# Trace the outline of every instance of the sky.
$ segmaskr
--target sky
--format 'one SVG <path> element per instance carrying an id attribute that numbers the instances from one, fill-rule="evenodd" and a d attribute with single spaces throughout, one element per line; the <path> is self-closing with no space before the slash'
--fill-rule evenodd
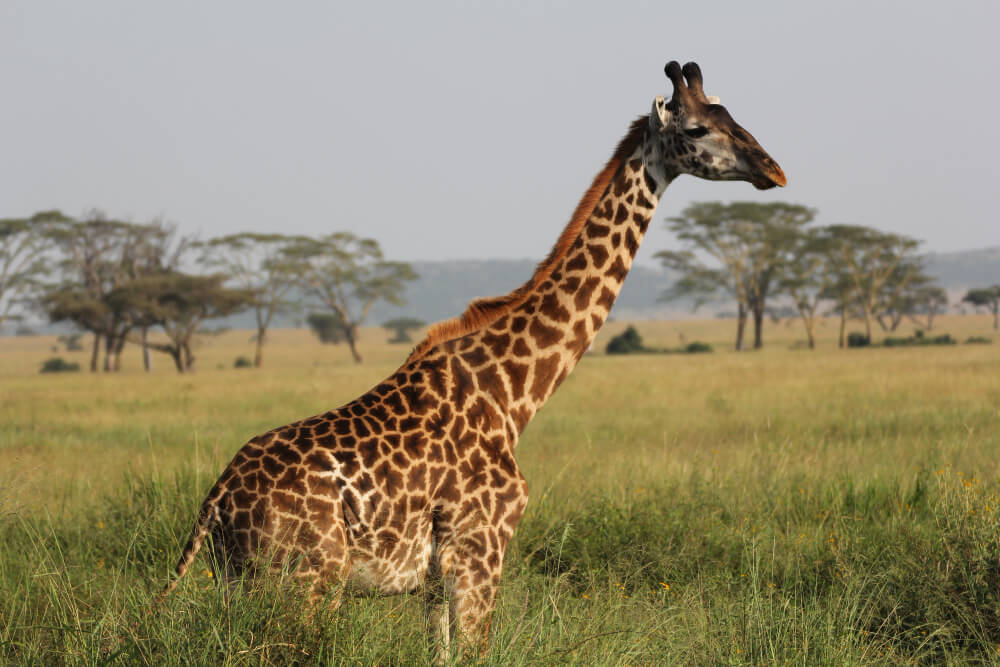
<path id="1" fill-rule="evenodd" d="M 638 260 L 652 265 L 655 251 L 678 246 L 662 222 L 696 200 L 790 201 L 818 209 L 818 223 L 858 223 L 922 239 L 928 251 L 945 252 L 1000 245 L 998 169 L 1000 126 L 991 110 L 1000 107 L 1000 47 L 995 42 L 1000 6 L 997 2 L 669 2 L 378 3 L 358 2 L 59 2 L 6 0 L 0 8 L 0 218 L 56 208 L 77 217 L 96 207 L 113 217 L 142 222 L 161 218 L 202 239 L 244 231 L 316 235 L 345 230 L 378 240 L 391 260 L 543 258 L 629 123 L 672 89 L 662 70 L 668 60 L 697 61 L 704 72 L 705 86 L 784 168 L 789 186 L 760 193 L 747 183 L 713 183 L 682 176 L 666 190 Z"/>

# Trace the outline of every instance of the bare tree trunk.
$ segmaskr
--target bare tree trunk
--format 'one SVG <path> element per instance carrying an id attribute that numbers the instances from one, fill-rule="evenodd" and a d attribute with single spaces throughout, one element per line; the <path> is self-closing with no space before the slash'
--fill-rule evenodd
<path id="1" fill-rule="evenodd" d="M 994 307 L 993 312 L 994 319 L 993 320 L 993 327 L 995 331 L 1000 327 L 1000 308 Z"/>
<path id="2" fill-rule="evenodd" d="M 94 331 L 94 339 L 90 364 L 90 372 L 97 372 L 101 337 L 101 333 Z"/>
<path id="3" fill-rule="evenodd" d="M 865 331 L 869 344 L 871 343 L 872 339 L 872 329 L 871 324 L 872 314 L 870 306 L 867 303 L 863 305 L 864 318 L 865 322 Z"/>
<path id="4" fill-rule="evenodd" d="M 256 339 L 256 343 L 254 361 L 254 368 L 260 368 L 262 363 L 262 351 L 265 335 L 265 329 L 258 327 Z"/>
<path id="5" fill-rule="evenodd" d="M 179 373 L 184 373 L 185 369 L 181 354 L 181 350 L 179 346 L 175 346 L 167 350 L 168 353 L 174 361 L 176 369 Z"/>
<path id="6" fill-rule="evenodd" d="M 813 316 L 806 319 L 805 322 L 808 344 L 809 349 L 815 349 L 815 317 Z"/>
<path id="7" fill-rule="evenodd" d="M 152 363 L 150 351 L 148 345 L 148 327 L 143 327 L 141 330 L 141 341 L 142 349 L 143 367 L 146 372 L 150 372 L 152 368 Z"/>
<path id="8" fill-rule="evenodd" d="M 745 328 L 747 316 L 745 307 L 741 302 L 738 306 L 738 313 L 737 332 L 735 344 L 735 351 L 742 351 Z"/>
<path id="9" fill-rule="evenodd" d="M 110 334 L 106 334 L 105 339 L 105 351 L 103 369 L 104 372 L 110 372 L 114 370 L 113 363 L 113 358 L 116 341 L 115 337 Z"/>
<path id="10" fill-rule="evenodd" d="M 842 308 L 841 311 L 840 321 L 839 338 L 839 348 L 846 348 L 846 321 L 847 319 L 846 308 Z"/>
<path id="11" fill-rule="evenodd" d="M 362 358 L 357 349 L 356 345 L 357 329 L 357 325 L 347 325 L 345 328 L 345 337 L 353 358 L 356 363 L 362 363 Z"/>
<path id="12" fill-rule="evenodd" d="M 124 334 L 117 338 L 114 349 L 112 364 L 113 371 L 119 372 L 121 368 L 121 356 L 126 340 L 126 336 Z"/>
<path id="13" fill-rule="evenodd" d="M 185 342 L 181 345 L 184 357 L 183 361 L 184 371 L 189 372 L 193 372 L 196 359 L 191 350 L 190 344 L 189 342 Z"/>
<path id="14" fill-rule="evenodd" d="M 754 349 L 761 349 L 763 344 L 762 341 L 762 330 L 764 315 L 764 310 L 762 305 L 754 307 L 753 312 L 754 336 Z"/>

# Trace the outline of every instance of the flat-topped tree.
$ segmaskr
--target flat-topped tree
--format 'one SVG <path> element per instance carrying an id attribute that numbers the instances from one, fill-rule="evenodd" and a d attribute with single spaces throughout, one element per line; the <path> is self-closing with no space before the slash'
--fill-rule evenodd
<path id="1" fill-rule="evenodd" d="M 944 289 L 933 284 L 934 279 L 925 273 L 922 257 L 914 257 L 900 263 L 884 284 L 876 304 L 876 313 L 875 320 L 884 332 L 895 332 L 906 317 L 919 326 L 925 326 L 930 331 L 933 327 L 933 316 L 948 306 L 947 294 Z M 926 324 L 916 319 L 916 315 L 928 315 Z"/>
<path id="2" fill-rule="evenodd" d="M 412 339 L 409 332 L 424 326 L 428 324 L 423 320 L 411 317 L 397 317 L 382 323 L 383 328 L 393 333 L 393 337 L 389 339 L 388 343 L 411 343 Z"/>
<path id="3" fill-rule="evenodd" d="M 360 398 L 339 408 L 275 429 L 252 439 L 238 453 L 209 492 L 175 572 L 182 577 L 209 533 L 217 550 L 218 579 L 230 580 L 244 571 L 294 564 L 317 598 L 342 583 L 392 594 L 424 587 L 437 648 L 445 660 L 456 637 L 465 650 L 485 647 L 504 555 L 527 501 L 527 485 L 514 455 L 521 431 L 581 358 L 608 315 L 665 187 L 683 173 L 714 180 L 746 180 L 763 189 L 786 184 L 780 168 L 718 102 L 704 95 L 699 67 L 671 62 L 665 70 L 674 87 L 673 99 L 655 98 L 651 113 L 635 121 L 583 198 L 550 253 L 526 283 L 505 296 L 474 301 L 460 317 L 435 325 L 397 371 Z"/>
<path id="4" fill-rule="evenodd" d="M 803 229 L 791 248 L 777 284 L 778 291 L 791 297 L 805 328 L 808 348 L 815 349 L 815 328 L 821 314 L 819 310 L 820 304 L 830 298 L 837 274 L 832 267 L 833 262 L 825 227 Z"/>
<path id="5" fill-rule="evenodd" d="M 40 302 L 52 321 L 67 321 L 94 334 L 90 371 L 96 371 L 100 345 L 103 340 L 105 350 L 104 371 L 119 370 L 121 352 L 133 329 L 144 326 L 130 316 L 136 312 L 131 308 L 122 309 L 121 300 L 109 301 L 109 295 L 138 279 L 176 266 L 189 241 L 183 237 L 175 238 L 174 227 L 161 221 L 142 224 L 108 218 L 99 211 L 92 211 L 81 221 L 63 216 L 50 224 L 47 233 L 60 254 L 61 283 L 48 287 Z"/>
<path id="6" fill-rule="evenodd" d="M 144 327 L 161 326 L 168 342 L 145 342 L 149 348 L 169 355 L 179 373 L 192 372 L 195 367 L 194 340 L 206 320 L 224 317 L 252 306 L 257 297 L 253 290 L 225 287 L 226 275 L 191 275 L 169 269 L 155 274 L 143 276 L 111 292 L 105 301 L 117 312 L 124 313 L 129 320 Z"/>
<path id="7" fill-rule="evenodd" d="M 299 264 L 288 255 L 287 250 L 294 245 L 302 242 L 302 237 L 294 237 L 278 234 L 260 234 L 247 232 L 212 239 L 194 245 L 202 250 L 201 262 L 227 276 L 227 282 L 240 289 L 251 290 L 255 295 L 252 305 L 256 328 L 253 365 L 258 368 L 262 365 L 263 349 L 269 328 L 276 314 L 290 311 L 297 303 L 293 296 L 293 289 L 297 285 Z"/>
<path id="8" fill-rule="evenodd" d="M 668 219 L 667 225 L 685 247 L 683 251 L 662 251 L 656 254 L 664 266 L 678 273 L 678 278 L 665 295 L 667 299 L 677 296 L 696 296 L 696 306 L 721 291 L 737 301 L 737 331 L 735 349 L 742 350 L 745 326 L 748 318 L 753 321 L 754 338 L 753 347 L 757 349 L 763 346 L 763 324 L 768 300 L 777 290 L 785 269 L 792 260 L 805 226 L 813 219 L 815 211 L 802 205 L 779 202 L 764 203 L 752 202 L 702 202 L 689 205 L 677 216 Z M 704 264 L 702 256 L 710 257 L 716 265 Z"/>
<path id="9" fill-rule="evenodd" d="M 826 227 L 831 254 L 835 259 L 839 276 L 836 281 L 840 289 L 844 289 L 851 300 L 843 305 L 858 307 L 865 324 L 865 336 L 872 341 L 872 323 L 879 313 L 879 306 L 922 276 L 922 260 L 915 254 L 922 241 L 905 236 L 858 225 L 839 224 Z"/>
<path id="10" fill-rule="evenodd" d="M 903 296 L 903 308 L 905 313 L 910 320 L 919 326 L 925 327 L 927 331 L 933 330 L 936 315 L 946 312 L 949 305 L 949 297 L 946 289 L 937 285 L 927 284 L 921 284 L 910 288 Z M 926 317 L 926 321 L 919 321 L 918 316 Z"/>
<path id="11" fill-rule="evenodd" d="M 380 300 L 396 305 L 404 305 L 405 283 L 416 279 L 417 274 L 408 263 L 385 260 L 378 242 L 373 239 L 359 238 L 349 232 L 338 232 L 315 239 L 302 237 L 283 250 L 286 260 L 294 265 L 298 282 L 306 294 L 332 311 L 343 323 L 343 333 L 354 360 L 360 363 L 362 359 L 357 347 L 358 329 L 365 321 L 374 303 Z"/>
<path id="12" fill-rule="evenodd" d="M 993 327 L 995 330 L 1000 328 L 1000 285 L 995 285 L 990 287 L 969 289 L 962 299 L 962 303 L 968 303 L 972 305 L 977 309 L 981 307 L 985 308 L 991 312 L 993 316 Z"/>
<path id="13" fill-rule="evenodd" d="M 62 222 L 67 219 L 58 211 L 43 211 L 26 218 L 10 218 L 0 219 L 0 331 L 6 322 L 22 319 L 17 307 L 27 304 L 43 285 L 43 280 L 50 271 L 50 264 L 44 256 L 51 244 L 50 230 L 53 224 Z"/>

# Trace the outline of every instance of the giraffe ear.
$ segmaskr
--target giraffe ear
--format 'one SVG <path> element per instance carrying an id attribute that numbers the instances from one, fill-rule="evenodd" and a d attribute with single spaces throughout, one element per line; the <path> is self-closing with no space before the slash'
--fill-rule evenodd
<path id="1" fill-rule="evenodd" d="M 654 99 L 649 119 L 650 128 L 656 131 L 659 131 L 665 128 L 669 122 L 671 114 L 667 107 L 667 103 L 663 96 L 658 96 Z"/>

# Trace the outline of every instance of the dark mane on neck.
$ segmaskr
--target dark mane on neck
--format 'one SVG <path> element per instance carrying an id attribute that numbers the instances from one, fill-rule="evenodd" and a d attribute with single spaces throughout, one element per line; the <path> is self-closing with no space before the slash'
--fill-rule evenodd
<path id="1" fill-rule="evenodd" d="M 557 265 L 565 256 L 599 202 L 629 156 L 642 145 L 649 118 L 642 116 L 633 122 L 627 134 L 623 137 L 606 165 L 596 176 L 576 208 L 569 222 L 548 255 L 538 266 L 529 281 L 507 295 L 477 299 L 471 302 L 461 316 L 439 322 L 431 326 L 425 339 L 416 346 L 407 361 L 411 361 L 420 357 L 433 347 L 443 342 L 462 337 L 488 325 L 512 311 L 524 302 L 537 286 L 549 277 Z"/>

